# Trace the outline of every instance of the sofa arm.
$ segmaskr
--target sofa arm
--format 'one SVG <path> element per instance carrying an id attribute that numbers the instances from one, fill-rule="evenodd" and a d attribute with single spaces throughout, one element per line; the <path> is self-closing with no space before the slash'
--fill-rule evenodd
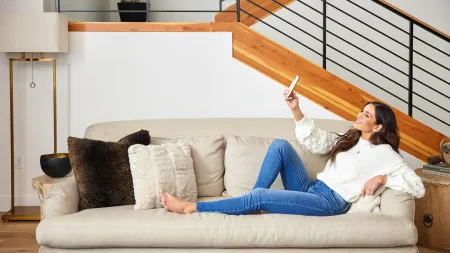
<path id="1" fill-rule="evenodd" d="M 388 188 L 381 194 L 381 201 L 380 205 L 381 213 L 387 215 L 400 216 L 405 217 L 409 219 L 414 222 L 415 212 L 415 203 L 413 197 L 408 193 Z"/>
<path id="2" fill-rule="evenodd" d="M 70 214 L 78 212 L 79 194 L 76 182 L 73 174 L 65 178 L 59 182 L 54 184 L 53 186 L 45 196 L 43 200 L 42 212 L 44 217 L 42 219 L 50 218 L 52 217 Z"/>

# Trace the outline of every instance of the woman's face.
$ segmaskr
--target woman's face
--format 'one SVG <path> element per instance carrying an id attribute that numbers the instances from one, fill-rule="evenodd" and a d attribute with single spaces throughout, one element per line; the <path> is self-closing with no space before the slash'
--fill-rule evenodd
<path id="1" fill-rule="evenodd" d="M 364 133 L 372 133 L 380 130 L 381 129 L 381 125 L 377 125 L 376 123 L 375 106 L 371 104 L 368 104 L 363 108 L 362 112 L 358 113 L 357 116 L 356 120 L 353 126 L 354 128 L 363 132 Z"/>

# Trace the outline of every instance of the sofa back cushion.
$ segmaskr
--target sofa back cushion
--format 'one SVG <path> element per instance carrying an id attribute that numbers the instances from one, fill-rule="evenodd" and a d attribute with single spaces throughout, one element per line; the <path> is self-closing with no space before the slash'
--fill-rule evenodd
<path id="1" fill-rule="evenodd" d="M 267 138 L 247 136 L 242 136 L 230 135 L 226 137 L 226 145 L 224 162 L 225 166 L 225 173 L 224 182 L 226 191 L 223 195 L 227 196 L 240 196 L 252 190 L 258 176 L 262 163 L 270 145 L 276 138 Z M 307 150 L 296 140 L 286 140 L 291 144 L 300 156 L 311 179 L 315 180 L 318 173 L 324 169 L 328 157 L 323 157 L 313 154 Z M 284 189 L 280 175 L 279 175 L 270 189 Z"/>
<path id="2" fill-rule="evenodd" d="M 200 136 L 185 138 L 179 138 L 171 139 L 159 137 L 152 137 L 151 144 L 157 145 L 170 142 L 171 143 L 178 143 L 189 144 L 191 151 L 191 155 L 194 163 L 194 167 L 197 184 L 198 196 L 201 197 L 213 197 L 220 196 L 224 190 L 224 135 L 215 135 L 217 136 L 205 137 Z"/>

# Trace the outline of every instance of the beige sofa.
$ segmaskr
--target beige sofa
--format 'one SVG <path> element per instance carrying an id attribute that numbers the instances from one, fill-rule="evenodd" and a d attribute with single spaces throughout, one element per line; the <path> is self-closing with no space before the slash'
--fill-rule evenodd
<path id="1" fill-rule="evenodd" d="M 213 213 L 197 213 L 189 215 L 181 215 L 168 212 L 164 209 L 135 210 L 132 205 L 84 210 L 77 212 L 78 194 L 74 177 L 69 175 L 65 181 L 57 185 L 49 192 L 44 201 L 44 218 L 38 226 L 36 232 L 37 242 L 41 245 L 40 252 L 215 252 L 364 252 L 416 252 L 417 231 L 413 221 L 414 213 L 414 200 L 407 194 L 389 189 L 385 190 L 381 196 L 381 214 L 363 212 L 327 217 L 312 217 L 266 213 L 236 216 Z M 225 198 L 226 193 L 233 195 L 249 189 L 256 179 L 257 169 L 268 146 L 273 138 L 290 139 L 303 159 L 311 178 L 315 179 L 315 175 L 324 167 L 324 159 L 313 155 L 295 143 L 294 124 L 293 119 L 230 119 L 190 119 L 146 120 L 111 122 L 95 124 L 87 128 L 84 137 L 109 141 L 114 141 L 134 131 L 141 129 L 148 129 L 152 137 L 152 143 L 159 143 L 173 139 L 177 141 L 189 141 L 201 149 L 211 149 L 212 153 L 204 157 L 197 155 L 194 160 L 199 191 L 199 202 Z M 329 131 L 343 132 L 350 126 L 351 122 L 332 120 L 316 120 L 316 126 Z M 281 182 L 278 178 L 273 188 L 280 188 Z M 218 140 L 222 140 L 223 144 L 216 145 Z"/>

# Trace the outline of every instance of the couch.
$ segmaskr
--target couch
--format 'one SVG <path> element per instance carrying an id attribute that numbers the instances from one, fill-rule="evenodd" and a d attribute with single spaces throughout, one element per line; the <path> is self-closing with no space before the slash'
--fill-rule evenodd
<path id="1" fill-rule="evenodd" d="M 183 215 L 169 212 L 162 208 L 147 210 L 135 210 L 132 205 L 97 208 L 78 211 L 78 196 L 77 187 L 74 177 L 70 175 L 53 187 L 44 199 L 43 208 L 44 216 L 36 230 L 36 237 L 42 253 L 91 252 L 254 252 L 262 253 L 269 252 L 400 252 L 408 253 L 418 252 L 416 245 L 418 235 L 414 222 L 414 199 L 408 194 L 387 188 L 381 195 L 380 214 L 368 212 L 357 212 L 327 217 L 313 217 L 264 213 L 234 216 L 217 213 L 198 213 Z M 167 141 L 188 141 L 204 149 L 209 149 L 209 145 L 193 142 L 211 139 L 214 145 L 218 139 L 224 141 L 206 157 L 196 157 L 195 165 L 205 171 L 195 171 L 199 186 L 199 201 L 210 201 L 229 197 L 231 195 L 245 193 L 256 179 L 257 171 L 254 167 L 260 165 L 264 153 L 271 141 L 276 138 L 286 139 L 292 142 L 301 156 L 312 179 L 324 167 L 326 159 L 310 153 L 295 142 L 294 121 L 288 118 L 223 118 L 219 119 L 163 119 L 123 121 L 98 123 L 87 127 L 84 137 L 107 141 L 116 141 L 123 136 L 140 129 L 149 129 L 152 145 Z M 344 132 L 352 125 L 351 121 L 315 119 L 316 126 L 329 131 Z M 278 177 L 272 188 L 283 188 Z M 211 166 L 206 166 L 211 160 L 214 155 Z M 200 159 L 211 159 L 206 162 Z"/>

